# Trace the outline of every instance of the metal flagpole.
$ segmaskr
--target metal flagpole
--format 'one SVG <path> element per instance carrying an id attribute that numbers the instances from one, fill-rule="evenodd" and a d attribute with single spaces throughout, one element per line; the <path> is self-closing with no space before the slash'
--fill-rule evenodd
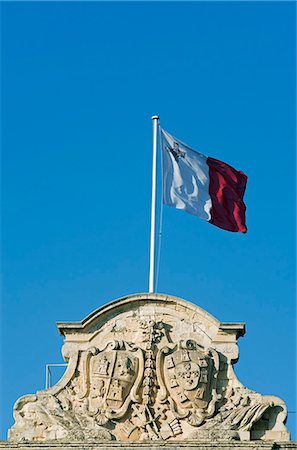
<path id="1" fill-rule="evenodd" d="M 149 283 L 149 293 L 153 293 L 155 286 L 155 243 L 156 211 L 156 177 L 157 155 L 157 137 L 159 116 L 152 116 L 153 126 L 153 147 L 152 170 L 152 188 L 151 211 L 151 222 L 150 245 L 150 260 Z"/>

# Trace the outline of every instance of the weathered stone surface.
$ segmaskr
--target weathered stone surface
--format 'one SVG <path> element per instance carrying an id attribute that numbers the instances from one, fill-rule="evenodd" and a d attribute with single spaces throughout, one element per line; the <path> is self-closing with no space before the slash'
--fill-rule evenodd
<path id="1" fill-rule="evenodd" d="M 178 441 L 172 442 L 168 441 L 144 443 L 125 443 L 113 441 L 109 443 L 103 442 L 66 442 L 60 443 L 56 441 L 54 442 L 38 443 L 34 442 L 26 443 L 14 443 L 0 442 L 0 449 L 9 450 L 118 450 L 164 450 L 168 449 L 173 450 L 294 450 L 297 448 L 297 444 L 293 442 L 266 442 L 262 441 L 242 442 L 221 442 L 217 443 L 201 442 L 190 442 L 192 441 L 183 442 Z"/>
<path id="2" fill-rule="evenodd" d="M 50 389 L 20 398 L 14 406 L 15 423 L 9 432 L 9 440 L 21 444 L 15 448 L 24 448 L 25 442 L 45 442 L 45 447 L 38 443 L 37 448 L 100 448 L 90 442 L 101 442 L 100 449 L 113 447 L 121 442 L 129 443 L 129 448 L 138 448 L 133 442 L 150 442 L 150 448 L 164 446 L 166 442 L 172 442 L 174 448 L 207 448 L 215 442 L 228 442 L 214 448 L 245 448 L 242 441 L 258 440 L 269 441 L 289 441 L 289 434 L 284 425 L 287 413 L 285 403 L 275 396 L 263 396 L 243 386 L 234 374 L 233 365 L 238 359 L 237 339 L 244 334 L 244 323 L 221 323 L 199 307 L 175 297 L 158 294 L 139 294 L 122 298 L 98 309 L 81 322 L 67 323 L 58 323 L 59 332 L 66 337 L 62 352 L 65 360 L 69 362 L 67 370 L 59 382 Z M 84 447 L 74 444 L 83 441 Z M 197 447 L 197 441 L 206 443 Z"/>

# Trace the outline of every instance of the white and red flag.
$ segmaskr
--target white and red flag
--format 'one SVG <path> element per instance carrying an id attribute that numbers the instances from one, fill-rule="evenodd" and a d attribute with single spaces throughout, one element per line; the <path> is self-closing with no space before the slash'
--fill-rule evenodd
<path id="1" fill-rule="evenodd" d="M 184 210 L 225 230 L 245 233 L 247 230 L 245 218 L 246 207 L 243 201 L 247 180 L 247 176 L 242 172 L 219 160 L 204 155 L 192 149 L 161 128 L 161 141 L 163 168 L 163 203 L 176 208 Z"/>

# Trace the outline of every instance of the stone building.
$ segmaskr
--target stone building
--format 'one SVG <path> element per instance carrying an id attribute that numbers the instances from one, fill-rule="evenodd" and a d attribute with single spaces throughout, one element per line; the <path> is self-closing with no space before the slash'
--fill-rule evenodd
<path id="1" fill-rule="evenodd" d="M 264 396 L 243 386 L 234 373 L 233 366 L 238 360 L 238 338 L 244 335 L 246 326 L 242 323 L 222 323 L 200 308 L 184 300 L 168 295 L 146 293 L 127 296 L 100 307 L 80 322 L 65 322 L 57 324 L 59 332 L 65 337 L 62 353 L 68 365 L 66 372 L 56 385 L 48 389 L 18 399 L 14 408 L 15 423 L 9 431 L 8 442 L 0 442 L 0 448 L 11 449 L 60 450 L 69 449 L 90 450 L 118 448 L 127 449 L 160 448 L 181 449 L 284 449 L 297 448 L 291 440 L 285 425 L 287 414 L 286 406 L 280 398 L 273 396 Z"/>

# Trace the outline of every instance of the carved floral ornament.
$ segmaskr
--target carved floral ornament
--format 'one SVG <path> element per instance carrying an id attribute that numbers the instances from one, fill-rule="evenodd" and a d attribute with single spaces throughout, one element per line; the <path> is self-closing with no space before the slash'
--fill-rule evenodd
<path id="1" fill-rule="evenodd" d="M 39 441 L 62 440 L 72 441 L 95 440 L 141 441 L 154 440 L 251 440 L 255 439 L 274 440 L 289 440 L 289 435 L 285 427 L 286 411 L 285 403 L 277 397 L 263 396 L 244 387 L 237 379 L 233 371 L 233 364 L 237 358 L 237 339 L 241 324 L 221 324 L 206 312 L 183 300 L 159 294 L 133 295 L 116 301 L 99 310 L 80 323 L 58 324 L 60 331 L 65 335 L 64 356 L 69 362 L 67 370 L 61 380 L 50 389 L 20 398 L 15 405 L 14 411 L 15 423 L 8 433 L 11 441 Z"/>

